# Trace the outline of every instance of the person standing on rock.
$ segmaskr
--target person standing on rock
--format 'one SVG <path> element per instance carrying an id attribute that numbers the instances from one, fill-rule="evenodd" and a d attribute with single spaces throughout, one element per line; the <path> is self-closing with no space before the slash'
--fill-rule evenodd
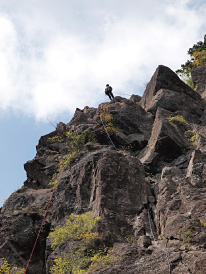
<path id="1" fill-rule="evenodd" d="M 114 99 L 114 96 L 112 92 L 112 87 L 108 84 L 107 83 L 105 90 L 105 94 L 108 95 L 109 99 L 110 97 L 110 100 Z"/>

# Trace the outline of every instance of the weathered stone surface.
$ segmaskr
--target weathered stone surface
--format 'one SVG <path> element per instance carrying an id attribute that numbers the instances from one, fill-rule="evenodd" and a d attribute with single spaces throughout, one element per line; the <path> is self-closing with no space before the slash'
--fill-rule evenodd
<path id="1" fill-rule="evenodd" d="M 202 185 L 204 188 L 206 181 L 206 155 L 202 154 L 202 152 L 198 150 L 196 150 L 192 152 L 190 161 L 188 167 L 186 177 L 190 178 L 190 180 L 191 184 L 197 186 L 201 187 Z"/>
<path id="2" fill-rule="evenodd" d="M 146 247 L 146 248 L 150 246 L 151 244 L 151 238 L 149 236 L 143 235 L 144 236 L 140 236 L 137 241 L 137 245 L 141 246 L 142 247 Z"/>
<path id="3" fill-rule="evenodd" d="M 70 168 L 62 172 L 59 177 L 59 184 L 54 194 L 55 198 L 50 206 L 45 233 L 43 229 L 39 244 L 40 246 L 35 249 L 37 253 L 41 247 L 42 253 L 45 249 L 45 243 L 49 228 L 58 224 L 64 223 L 65 218 L 69 216 L 72 212 L 79 213 L 90 210 L 94 212 L 96 216 L 101 216 L 102 222 L 98 230 L 104 241 L 120 241 L 124 240 L 124 235 L 129 235 L 135 233 L 134 216 L 139 214 L 147 203 L 147 196 L 149 192 L 149 186 L 144 179 L 144 172 L 143 168 L 138 160 L 127 152 L 122 151 L 113 151 L 105 148 L 101 151 L 86 154 L 83 158 Z M 16 244 L 20 241 L 24 253 L 17 253 L 19 259 L 13 259 L 15 253 L 8 249 L 8 244 L 0 243 L 0 254 L 5 254 L 5 249 L 9 251 L 6 256 L 9 262 L 20 264 L 25 263 L 26 254 L 32 249 L 32 245 L 35 241 L 35 231 L 40 224 L 46 205 L 45 201 L 48 200 L 51 193 L 50 189 L 23 189 L 9 197 L 2 210 L 3 216 L 8 216 L 1 227 L 7 227 L 9 220 L 15 220 L 19 227 L 11 225 L 7 235 L 16 231 L 15 238 L 10 240 Z M 37 261 L 35 253 L 31 265 L 30 273 L 37 273 L 37 269 L 41 273 L 45 273 L 44 254 L 38 256 L 38 265 L 36 265 Z M 20 230 L 21 226 L 27 227 L 28 231 Z M 5 234 L 3 228 L 0 233 Z M 52 253 L 49 257 L 54 257 Z M 29 224 L 30 220 L 33 223 Z"/>
<path id="4" fill-rule="evenodd" d="M 161 249 L 155 248 L 150 249 L 150 250 L 133 246 L 128 246 L 121 244 L 117 244 L 114 249 L 117 255 L 121 256 L 120 260 L 112 265 L 107 267 L 103 270 L 93 272 L 93 274 L 110 274 L 141 273 L 146 273 L 151 274 L 155 273 L 168 274 L 169 272 L 169 268 L 165 253 Z M 205 261 L 205 257 L 204 253 L 197 256 L 197 252 L 192 251 L 185 253 L 173 248 L 168 249 L 168 253 L 170 260 L 170 269 L 172 274 L 186 274 L 193 273 L 204 274 L 205 267 L 204 263 Z"/>
<path id="5" fill-rule="evenodd" d="M 135 95 L 134 94 L 130 97 L 130 101 L 135 102 L 136 102 L 136 103 L 141 101 L 141 96 Z"/>
<path id="6" fill-rule="evenodd" d="M 173 113 L 163 109 L 158 108 L 155 119 L 150 139 L 146 148 L 140 155 L 140 161 L 144 164 L 150 165 L 152 170 L 158 167 L 157 162 L 159 161 L 170 162 L 177 158 L 182 154 L 183 150 L 190 147 L 190 143 L 185 136 L 185 132 L 189 130 L 190 128 L 189 124 L 183 123 L 175 120 L 171 121 L 169 119 L 175 116 Z"/>
<path id="7" fill-rule="evenodd" d="M 27 178 L 23 187 L 11 195 L 0 210 L 0 266 L 6 259 L 12 266 L 25 267 L 29 258 L 54 187 L 49 183 L 58 179 L 58 183 L 51 200 L 46 218 L 27 272 L 29 274 L 48 274 L 55 258 L 70 251 L 78 242 L 71 239 L 52 250 L 49 235 L 51 228 L 63 225 L 71 213 L 79 214 L 90 210 L 97 216 L 102 216 L 95 230 L 101 235 L 95 246 L 113 247 L 112 260 L 109 265 L 103 265 L 100 269 L 92 271 L 91 274 L 123 274 L 127 273 L 150 274 L 156 273 L 167 274 L 171 268 L 171 274 L 206 274 L 206 254 L 206 125 L 205 114 L 202 110 L 203 103 L 199 95 L 188 87 L 167 67 L 159 66 L 142 97 L 133 94 L 129 100 L 118 96 L 110 102 L 101 104 L 98 109 L 86 107 L 82 110 L 77 109 L 73 118 L 68 124 L 59 123 L 55 131 L 40 138 L 35 158 L 25 164 Z M 94 138 L 78 142 L 77 137 L 73 143 L 68 137 L 73 132 L 82 135 L 88 127 Z M 100 120 L 100 113 L 104 123 Z"/>
<path id="8" fill-rule="evenodd" d="M 199 94 L 195 93 L 194 90 L 193 90 L 182 81 L 180 79 L 177 75 L 177 74 L 167 67 L 162 65 L 160 65 L 156 70 L 149 83 L 148 84 L 141 100 L 143 108 L 148 111 L 148 110 L 153 107 L 151 106 L 156 103 L 154 101 L 158 100 L 158 95 L 161 99 L 162 96 L 162 98 L 160 102 L 161 105 L 161 101 L 165 101 L 164 96 L 170 97 L 170 101 L 172 99 L 173 101 L 173 95 L 170 94 L 171 91 L 176 91 L 174 92 L 182 93 L 180 97 L 182 101 L 184 97 L 183 94 L 185 94 L 198 102 L 200 98 Z M 158 94 L 155 100 L 153 97 L 162 89 L 163 89 L 167 90 L 166 94 L 161 95 L 161 93 Z M 179 100 L 177 100 L 176 105 L 178 101 Z"/>
<path id="9" fill-rule="evenodd" d="M 201 95 L 201 97 L 205 99 L 206 97 L 206 66 L 204 65 L 203 65 L 192 69 L 191 74 L 193 82 L 197 87 L 196 91 Z"/>
<path id="10" fill-rule="evenodd" d="M 191 121 L 192 122 L 196 121 L 196 123 L 201 116 L 203 112 L 203 106 L 201 98 L 194 100 L 194 98 L 183 92 L 179 92 L 172 90 L 164 89 L 160 89 L 152 98 L 147 107 L 147 111 L 149 112 L 156 113 L 158 107 L 168 110 L 172 112 L 176 112 L 178 111 L 182 113 L 187 121 Z"/>
<path id="11" fill-rule="evenodd" d="M 157 204 L 155 209 L 156 223 L 157 229 L 158 227 L 159 234 L 165 237 L 169 240 L 183 240 L 188 243 L 195 243 L 199 248 L 201 245 L 205 238 L 205 234 L 206 230 L 202 223 L 206 222 L 205 221 L 204 212 L 206 204 L 205 202 L 206 194 L 206 185 L 202 184 L 200 188 L 198 184 L 193 185 L 191 178 L 185 179 L 184 176 L 180 176 L 177 174 L 172 177 L 167 178 L 163 178 L 158 184 Z M 191 237 L 191 239 L 187 239 L 187 232 Z M 194 155 L 191 160 L 194 162 Z M 195 238 L 197 234 L 200 237 Z M 191 168 L 189 166 L 189 171 Z"/>

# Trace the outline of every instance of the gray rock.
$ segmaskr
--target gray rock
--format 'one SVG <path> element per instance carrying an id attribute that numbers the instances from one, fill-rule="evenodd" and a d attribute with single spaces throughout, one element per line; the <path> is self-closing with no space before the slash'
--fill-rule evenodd
<path id="1" fill-rule="evenodd" d="M 205 99 L 206 97 L 206 66 L 204 65 L 203 65 L 192 69 L 191 74 L 193 82 L 197 87 L 196 91 L 201 95 L 201 97 Z"/>
<path id="2" fill-rule="evenodd" d="M 206 274 L 206 254 L 205 249 L 206 235 L 205 219 L 206 203 L 206 141 L 205 110 L 202 115 L 202 102 L 200 96 L 187 86 L 167 67 L 159 66 L 148 85 L 143 96 L 133 95 L 128 99 L 118 96 L 110 102 L 95 108 L 76 109 L 73 119 L 67 125 L 59 123 L 56 130 L 40 138 L 35 158 L 25 164 L 27 178 L 23 187 L 12 194 L 0 210 L 0 264 L 6 259 L 11 266 L 25 267 L 31 253 L 49 201 L 52 193 L 50 182 L 58 179 L 58 184 L 54 191 L 42 229 L 28 269 L 29 274 L 48 274 L 55 258 L 68 252 L 76 245 L 82 246 L 82 242 L 69 239 L 52 251 L 49 236 L 52 227 L 64 225 L 71 213 L 77 214 L 91 211 L 97 216 L 102 216 L 96 228 L 100 237 L 94 244 L 96 249 L 105 246 L 113 248 L 112 261 L 91 272 L 91 274 L 115 274 L 136 273 L 140 274 L 169 273 L 169 263 L 171 267 L 171 274 Z M 75 131 L 75 140 L 68 139 L 68 131 Z M 106 133 L 99 116 L 101 106 L 101 114 L 108 132 Z M 87 127 L 94 138 L 90 138 L 83 132 Z M 159 247 L 152 240 L 154 235 Z M 132 240 L 126 243 L 125 237 Z M 111 144 L 112 140 L 116 148 Z"/>
<path id="3" fill-rule="evenodd" d="M 162 169 L 161 180 L 164 178 L 169 177 L 181 177 L 182 174 L 179 168 L 175 166 L 174 167 L 170 167 L 166 166 Z"/>
<path id="4" fill-rule="evenodd" d="M 160 90 L 165 89 L 169 97 L 167 98 L 171 98 L 173 102 L 174 101 L 173 97 L 176 93 L 171 94 L 174 95 L 170 97 L 170 92 L 173 91 L 180 93 L 181 93 L 180 98 L 183 96 L 181 100 L 183 100 L 184 96 L 182 95 L 184 94 L 192 98 L 197 102 L 195 103 L 199 102 L 201 97 L 182 81 L 180 79 L 177 75 L 177 74 L 167 67 L 162 65 L 160 65 L 156 70 L 149 83 L 148 84 L 144 93 L 141 100 L 142 106 L 147 112 L 150 107 L 151 109 L 151 102 L 153 104 L 160 99 L 160 103 L 161 105 L 162 96 L 160 92 L 157 96 L 155 101 L 154 97 Z M 163 102 L 165 102 L 165 108 L 166 106 L 166 101 L 164 98 Z M 174 103 L 177 104 L 178 100 Z M 169 107 L 171 103 L 169 101 Z M 163 94 L 164 96 L 164 91 Z M 174 109 L 175 105 L 173 108 Z"/>
<path id="5" fill-rule="evenodd" d="M 148 247 L 151 245 L 151 240 L 149 236 L 143 235 L 144 236 L 140 236 L 137 241 L 137 245 L 139 245 L 139 246 L 147 248 Z"/>
<path id="6" fill-rule="evenodd" d="M 144 164 L 150 165 L 152 170 L 157 170 L 154 168 L 158 166 L 158 161 L 172 162 L 175 159 L 179 157 L 182 153 L 184 149 L 188 149 L 191 145 L 185 136 L 185 132 L 190 129 L 189 124 L 184 122 L 174 121 L 168 120 L 175 115 L 174 114 L 164 109 L 158 108 L 153 126 L 152 133 L 150 139 L 146 148 L 140 155 L 140 161 Z"/>

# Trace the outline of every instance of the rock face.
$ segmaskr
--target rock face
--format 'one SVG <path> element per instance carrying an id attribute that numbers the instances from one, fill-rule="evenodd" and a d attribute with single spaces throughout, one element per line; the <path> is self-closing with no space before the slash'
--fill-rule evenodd
<path id="1" fill-rule="evenodd" d="M 196 90 L 205 100 L 206 96 L 206 66 L 204 65 L 200 66 L 199 66 L 193 69 L 192 69 L 191 73 L 192 79 L 197 88 Z"/>
<path id="2" fill-rule="evenodd" d="M 40 138 L 35 158 L 25 164 L 27 178 L 23 187 L 11 195 L 0 210 L 0 266 L 6 259 L 12 266 L 25 267 L 29 258 L 53 190 L 53 184 L 57 183 L 41 232 L 27 271 L 28 274 L 47 273 L 57 257 L 71 250 L 72 240 L 66 242 L 53 250 L 48 236 L 52 228 L 64 225 L 71 213 L 80 214 L 91 210 L 96 217 L 102 217 L 95 230 L 99 235 L 98 246 L 105 245 L 112 248 L 113 261 L 91 271 L 92 274 L 158 273 L 183 274 L 206 274 L 206 126 L 205 111 L 202 97 L 182 82 L 173 71 L 164 66 L 159 66 L 148 85 L 142 98 L 134 95 L 129 99 L 118 97 L 108 103 L 101 104 L 98 109 L 86 107 L 82 110 L 76 109 L 74 116 L 68 124 L 59 123 L 55 131 Z"/>
<path id="3" fill-rule="evenodd" d="M 150 112 L 155 113 L 158 107 L 161 107 L 171 111 L 184 110 L 190 110 L 187 108 L 190 108 L 192 112 L 198 112 L 197 105 L 201 101 L 201 97 L 182 81 L 179 78 L 172 70 L 167 67 L 160 65 L 156 70 L 153 76 L 147 86 L 142 98 L 141 103 L 142 101 L 142 106 L 145 110 Z"/>

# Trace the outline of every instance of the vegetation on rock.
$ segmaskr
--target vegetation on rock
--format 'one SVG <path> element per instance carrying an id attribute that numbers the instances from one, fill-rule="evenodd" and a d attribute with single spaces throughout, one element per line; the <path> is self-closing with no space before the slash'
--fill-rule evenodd
<path id="1" fill-rule="evenodd" d="M 13 266 L 10 266 L 7 260 L 3 260 L 5 261 L 0 265 L 0 274 L 22 274 L 26 271 L 25 270 L 24 268 L 19 268 L 15 266 L 11 267 Z"/>
<path id="2" fill-rule="evenodd" d="M 189 48 L 188 53 L 189 57 L 190 55 L 190 60 L 187 60 L 185 64 L 182 64 L 180 69 L 176 70 L 176 73 L 180 75 L 185 83 L 195 90 L 196 90 L 197 86 L 195 85 L 194 84 L 191 77 L 191 70 L 196 67 L 202 65 L 206 65 L 206 34 L 204 37 L 204 42 L 200 41 L 193 45 L 193 47 Z"/>
<path id="3" fill-rule="evenodd" d="M 110 112 L 109 114 L 108 105 L 104 104 L 103 103 L 100 107 L 101 111 L 100 116 L 101 119 L 104 124 L 105 125 L 101 127 L 101 132 L 104 133 L 105 133 L 105 128 L 107 132 L 110 135 L 112 135 L 115 131 L 116 130 L 114 124 L 114 118 L 112 114 Z"/>
<path id="4" fill-rule="evenodd" d="M 97 142 L 96 133 L 93 131 L 79 131 L 77 132 L 73 131 L 69 131 L 66 133 L 67 137 L 67 141 L 69 144 L 69 146 L 70 148 L 75 150 L 76 151 L 78 150 L 87 143 L 90 142 Z"/>
<path id="5" fill-rule="evenodd" d="M 168 117 L 168 119 L 171 123 L 174 122 L 178 122 L 179 124 L 188 125 L 190 124 L 184 119 L 183 115 L 176 115 L 178 116 L 174 116 Z"/>
<path id="6" fill-rule="evenodd" d="M 80 215 L 76 215 L 72 213 L 66 223 L 63 227 L 57 227 L 52 230 L 49 236 L 51 240 L 52 245 L 51 246 L 53 249 L 62 243 L 69 239 L 79 240 L 88 243 L 92 241 L 98 237 L 97 233 L 93 231 L 96 227 L 96 223 L 100 220 L 100 217 L 95 217 L 93 213 L 91 212 L 87 212 L 85 213 Z"/>
<path id="7" fill-rule="evenodd" d="M 204 37 L 204 42 L 200 41 L 193 45 L 193 47 L 189 48 L 188 53 L 191 59 L 186 61 L 186 63 L 181 65 L 181 69 L 179 69 L 175 72 L 182 76 L 185 76 L 190 77 L 192 68 L 193 68 L 200 65 L 205 65 L 206 63 L 206 34 Z"/>
<path id="8" fill-rule="evenodd" d="M 76 244 L 73 246 L 69 252 L 64 252 L 61 256 L 54 259 L 54 264 L 50 269 L 50 273 L 55 274 L 64 274 L 68 273 L 79 274 L 84 274 L 89 273 L 94 270 L 101 268 L 110 263 L 113 262 L 113 258 L 111 254 L 113 250 L 110 248 L 106 247 L 99 249 L 95 248 L 94 242 L 99 236 L 97 232 L 94 232 L 97 223 L 100 219 L 100 217 L 95 217 L 92 212 L 87 212 L 80 215 L 71 214 L 65 225 L 65 226 L 56 228 L 50 233 L 49 237 L 51 240 L 51 247 L 54 249 L 59 245 L 69 240 L 75 240 Z M 79 245 L 78 242 L 83 242 L 84 244 Z"/>

